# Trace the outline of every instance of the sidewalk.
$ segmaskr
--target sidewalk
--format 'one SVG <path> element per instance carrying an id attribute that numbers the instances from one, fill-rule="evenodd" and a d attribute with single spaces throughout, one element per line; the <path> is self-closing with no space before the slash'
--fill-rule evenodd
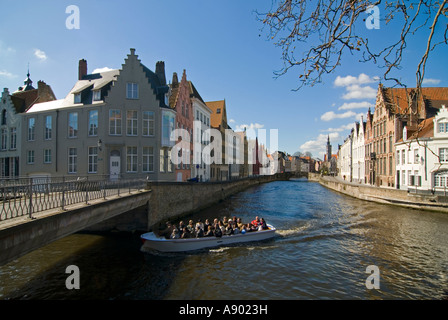
<path id="1" fill-rule="evenodd" d="M 395 205 L 403 207 L 422 210 L 433 211 L 448 213 L 448 203 L 443 203 L 437 200 L 442 197 L 439 195 L 425 194 L 419 194 L 411 193 L 406 190 L 400 190 L 388 187 L 379 187 L 357 183 L 345 181 L 340 177 L 335 177 L 325 176 L 320 178 L 319 183 L 324 186 L 332 190 L 360 199 L 385 204 Z"/>

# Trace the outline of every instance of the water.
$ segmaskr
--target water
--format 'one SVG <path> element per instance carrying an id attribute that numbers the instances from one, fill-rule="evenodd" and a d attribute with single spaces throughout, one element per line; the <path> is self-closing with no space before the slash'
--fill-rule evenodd
<path id="1" fill-rule="evenodd" d="M 237 246 L 209 249 L 187 254 L 155 254 L 141 253 L 138 234 L 78 234 L 67 237 L 29 254 L 0 268 L 0 299 L 222 299 L 227 300 L 268 299 L 448 299 L 448 214 L 412 210 L 362 201 L 330 191 L 318 184 L 301 181 L 286 181 L 265 184 L 235 195 L 225 202 L 187 218 L 192 220 L 228 216 L 237 216 L 248 222 L 258 215 L 278 228 L 278 236 L 268 241 Z M 67 290 L 65 267 L 74 264 L 80 268 L 80 290 Z M 367 276 L 366 267 L 374 264 L 380 269 L 380 289 L 366 289 Z"/>

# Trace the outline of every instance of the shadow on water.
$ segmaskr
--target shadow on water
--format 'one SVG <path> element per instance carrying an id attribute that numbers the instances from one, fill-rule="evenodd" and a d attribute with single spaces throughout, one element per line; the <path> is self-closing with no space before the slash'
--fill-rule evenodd
<path id="1" fill-rule="evenodd" d="M 78 233 L 57 241 L 16 260 L 5 266 L 0 267 L 0 278 L 2 283 L 9 283 L 12 287 L 2 294 L 0 299 L 23 300 L 43 299 L 60 300 L 102 300 L 125 299 L 163 299 L 165 291 L 170 285 L 171 276 L 183 260 L 182 256 L 174 257 L 163 257 L 144 254 L 140 251 L 141 244 L 140 234 L 120 233 Z M 80 271 L 80 289 L 69 290 L 66 286 L 66 280 L 71 274 L 65 272 L 68 265 L 76 265 Z M 49 265 L 45 265 L 45 255 L 56 253 L 80 242 L 84 242 L 84 247 L 71 253 L 67 258 L 62 254 Z M 25 279 L 14 284 L 15 278 L 19 278 L 22 272 Z M 152 266 L 156 263 L 157 267 Z"/>

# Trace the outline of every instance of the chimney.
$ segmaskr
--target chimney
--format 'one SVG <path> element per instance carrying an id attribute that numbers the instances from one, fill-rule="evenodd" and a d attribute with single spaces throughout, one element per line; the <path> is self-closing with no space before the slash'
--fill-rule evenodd
<path id="1" fill-rule="evenodd" d="M 158 61 L 156 64 L 156 74 L 160 80 L 162 86 L 165 86 L 166 84 L 165 68 L 164 61 Z"/>
<path id="2" fill-rule="evenodd" d="M 173 86 L 177 86 L 178 84 L 178 77 L 176 72 L 173 73 L 172 84 Z"/>
<path id="3" fill-rule="evenodd" d="M 82 79 L 86 74 L 87 76 L 87 61 L 84 59 L 80 59 L 82 60 L 79 60 L 78 79 L 78 80 L 82 80 Z"/>

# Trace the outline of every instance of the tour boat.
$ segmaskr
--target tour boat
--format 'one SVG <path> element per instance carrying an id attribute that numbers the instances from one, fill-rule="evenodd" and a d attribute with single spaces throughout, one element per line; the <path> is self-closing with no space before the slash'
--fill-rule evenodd
<path id="1" fill-rule="evenodd" d="M 143 244 L 140 251 L 147 252 L 152 250 L 156 250 L 162 252 L 180 252 L 196 250 L 207 248 L 240 243 L 265 240 L 274 237 L 276 230 L 273 226 L 268 224 L 268 229 L 243 233 L 240 233 L 232 235 L 224 235 L 221 237 L 205 237 L 197 238 L 175 239 L 167 239 L 164 237 L 159 237 L 154 232 L 150 232 L 140 235 L 143 242 Z"/>

